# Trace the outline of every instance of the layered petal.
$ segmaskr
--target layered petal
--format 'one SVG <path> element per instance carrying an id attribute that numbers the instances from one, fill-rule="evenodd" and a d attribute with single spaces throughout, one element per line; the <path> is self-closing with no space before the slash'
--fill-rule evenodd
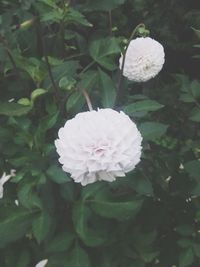
<path id="1" fill-rule="evenodd" d="M 125 61 L 123 72 L 123 75 L 132 81 L 139 82 L 144 82 L 156 76 L 161 70 L 163 66 L 165 59 L 165 55 L 163 46 L 155 40 L 149 37 L 145 38 L 141 37 L 135 39 L 131 41 L 126 52 Z M 123 56 L 121 56 L 120 61 L 120 69 L 122 68 Z"/>
<path id="2" fill-rule="evenodd" d="M 75 182 L 85 185 L 99 180 L 114 181 L 117 176 L 124 177 L 125 173 L 133 170 L 140 160 L 142 146 L 141 148 L 142 137 L 135 124 L 125 113 L 116 111 L 111 109 L 100 109 L 96 111 L 95 110 L 77 114 L 73 119 L 67 121 L 64 126 L 59 130 L 58 135 L 59 138 L 55 141 L 55 146 L 60 157 L 59 161 L 63 166 L 63 170 L 70 173 Z"/>

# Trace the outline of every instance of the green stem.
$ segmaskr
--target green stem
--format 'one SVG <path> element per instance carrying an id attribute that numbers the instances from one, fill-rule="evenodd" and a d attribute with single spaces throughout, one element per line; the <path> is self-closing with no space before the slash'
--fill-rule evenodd
<path id="1" fill-rule="evenodd" d="M 55 96 L 56 99 L 59 104 L 61 103 L 60 99 L 59 90 L 54 79 L 50 63 L 49 62 L 47 54 L 46 45 L 44 37 L 41 31 L 42 27 L 41 26 L 40 20 L 38 18 L 37 22 L 39 33 L 40 42 L 42 47 L 42 51 L 47 68 L 47 69 L 49 76 L 49 77 L 51 81 L 53 90 L 54 90 Z"/>
<path id="2" fill-rule="evenodd" d="M 118 95 L 120 95 L 121 87 L 122 80 L 124 68 L 126 55 L 127 50 L 131 41 L 137 32 L 139 28 L 144 27 L 145 29 L 145 25 L 142 23 L 141 23 L 137 25 L 132 32 L 129 39 L 128 40 L 127 46 L 126 47 L 122 53 L 122 64 L 121 69 L 119 74 L 118 85 Z"/>
<path id="3" fill-rule="evenodd" d="M 19 73 L 14 59 L 12 55 L 12 53 L 9 47 L 8 46 L 7 42 L 3 39 L 5 38 L 0 35 L 0 41 L 3 45 L 6 51 L 11 63 L 13 66 L 13 68 L 15 72 L 17 75 L 18 77 L 19 75 Z"/>
<path id="4" fill-rule="evenodd" d="M 109 25 L 109 31 L 111 37 L 112 35 L 112 11 L 108 11 Z"/>
<path id="5" fill-rule="evenodd" d="M 93 61 L 89 63 L 79 74 L 79 76 L 85 72 L 92 66 L 95 64 L 95 61 Z"/>
<path id="6" fill-rule="evenodd" d="M 59 91 L 58 89 L 55 81 L 53 75 L 51 68 L 51 65 L 50 65 L 46 51 L 46 48 L 44 38 L 42 37 L 43 50 L 45 62 L 47 67 L 48 72 L 50 80 L 51 80 L 52 86 L 54 90 L 55 94 L 55 96 L 58 102 L 59 102 Z"/>
<path id="7" fill-rule="evenodd" d="M 24 89 L 27 89 L 24 86 L 24 84 L 21 78 L 21 76 L 20 72 L 17 67 L 17 65 L 13 56 L 12 53 L 11 48 L 10 50 L 9 45 L 7 41 L 8 40 L 5 40 L 3 36 L 0 35 L 0 44 L 1 42 L 3 46 L 6 51 L 7 54 L 10 61 L 12 65 L 16 76 L 19 81 Z"/>
<path id="8" fill-rule="evenodd" d="M 192 91 L 190 87 L 189 88 L 190 94 L 191 94 L 197 107 L 200 109 L 200 103 L 196 100 L 195 96 Z"/>

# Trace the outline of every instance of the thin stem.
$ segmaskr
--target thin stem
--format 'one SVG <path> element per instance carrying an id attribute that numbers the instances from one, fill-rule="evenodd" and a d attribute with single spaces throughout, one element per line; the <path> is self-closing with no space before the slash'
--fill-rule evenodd
<path id="1" fill-rule="evenodd" d="M 61 45 L 61 55 L 63 59 L 65 55 L 65 35 L 64 37 L 65 24 L 66 8 L 65 2 L 66 1 L 62 0 L 62 7 L 63 13 L 63 17 L 60 23 L 60 29 L 59 33 L 60 31 Z"/>
<path id="2" fill-rule="evenodd" d="M 139 28 L 141 27 L 145 27 L 146 26 L 142 23 L 140 24 L 138 24 L 134 29 L 131 34 L 126 47 L 122 53 L 122 64 L 121 69 L 119 74 L 118 87 L 118 94 L 119 94 L 121 89 L 121 85 L 123 74 L 125 62 L 126 54 L 127 50 L 132 39 L 136 33 Z"/>
<path id="3" fill-rule="evenodd" d="M 108 10 L 109 24 L 109 31 L 111 37 L 112 35 L 112 27 L 113 29 L 112 22 L 112 14 L 111 9 L 109 12 Z"/>
<path id="4" fill-rule="evenodd" d="M 59 91 L 56 84 L 54 79 L 53 76 L 50 64 L 48 58 L 48 57 L 45 52 L 44 55 L 45 63 L 46 63 L 49 76 L 52 83 L 53 88 L 55 92 L 55 95 L 58 101 L 59 98 Z"/>
<path id="5" fill-rule="evenodd" d="M 95 61 L 93 61 L 89 63 L 79 74 L 80 75 L 87 71 L 89 68 L 95 64 Z"/>
<path id="6" fill-rule="evenodd" d="M 49 62 L 48 57 L 46 51 L 46 47 L 43 35 L 42 38 L 42 43 L 44 58 L 47 68 L 50 80 L 51 80 L 52 86 L 54 90 L 56 99 L 60 102 L 59 97 L 59 91 L 55 81 L 53 75 L 50 63 Z"/>
<path id="7" fill-rule="evenodd" d="M 16 77 L 19 81 L 24 89 L 25 89 L 24 86 L 24 84 L 21 78 L 21 76 L 20 72 L 17 67 L 17 65 L 11 51 L 9 47 L 9 43 L 8 45 L 7 40 L 5 40 L 3 36 L 0 35 L 0 41 L 3 45 L 6 51 L 10 61 L 13 67 L 14 71 L 16 75 Z"/>
<path id="8" fill-rule="evenodd" d="M 85 55 L 85 53 L 81 53 L 79 54 L 74 55 L 64 58 L 67 60 L 69 60 L 75 58 L 80 57 Z"/>
<path id="9" fill-rule="evenodd" d="M 1 35 L 0 37 L 0 41 L 3 45 L 6 51 L 11 63 L 12 64 L 16 74 L 18 75 L 16 76 L 19 76 L 19 72 L 17 68 L 17 66 L 13 57 L 12 54 L 11 50 L 9 48 L 7 43 Z"/>
<path id="10" fill-rule="evenodd" d="M 81 90 L 85 99 L 88 106 L 89 111 L 92 111 L 93 109 L 91 101 L 89 96 L 86 90 L 84 89 Z"/>
<path id="11" fill-rule="evenodd" d="M 64 58 L 65 56 L 65 45 L 64 30 L 64 24 L 63 19 L 60 24 L 60 32 L 61 46 L 61 57 Z"/>
<path id="12" fill-rule="evenodd" d="M 45 62 L 47 67 L 47 72 L 48 70 L 49 77 L 51 81 L 53 89 L 55 93 L 55 97 L 58 102 L 61 103 L 59 93 L 59 91 L 55 81 L 53 75 L 50 63 L 49 62 L 47 54 L 46 46 L 43 34 L 42 35 L 41 28 L 42 30 L 41 24 L 39 19 L 38 17 L 37 24 L 35 25 L 39 26 L 37 28 L 38 32 L 38 36 L 40 43 L 42 47 L 41 48 L 42 51 L 41 51 L 44 57 Z"/>

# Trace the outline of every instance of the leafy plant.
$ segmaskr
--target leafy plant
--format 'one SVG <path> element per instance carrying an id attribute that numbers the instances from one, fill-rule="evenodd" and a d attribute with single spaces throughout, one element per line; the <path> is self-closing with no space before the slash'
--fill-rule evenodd
<path id="1" fill-rule="evenodd" d="M 198 52 L 200 15 L 197 1 L 193 0 L 162 1 L 146 0 L 70 0 L 15 0 L 11 1 L 1 0 L 0 7 L 0 168 L 1 173 L 16 169 L 16 175 L 4 185 L 4 195 L 0 202 L 0 266 L 11 267 L 31 267 L 43 259 L 48 259 L 47 267 L 139 267 L 200 266 L 200 239 L 199 235 L 200 217 L 200 184 L 199 180 L 200 162 L 200 89 Z M 111 108 L 124 111 L 136 122 L 143 136 L 143 153 L 141 162 L 134 171 L 112 183 L 99 182 L 83 187 L 74 183 L 70 177 L 62 171 L 54 145 L 58 130 L 66 121 L 78 113 L 88 109 L 83 93 L 90 96 L 94 108 Z M 166 56 L 166 62 L 163 70 L 158 76 L 146 83 L 134 83 L 120 76 L 119 58 L 125 50 L 132 31 L 141 21 L 134 37 L 150 35 L 163 44 Z"/>

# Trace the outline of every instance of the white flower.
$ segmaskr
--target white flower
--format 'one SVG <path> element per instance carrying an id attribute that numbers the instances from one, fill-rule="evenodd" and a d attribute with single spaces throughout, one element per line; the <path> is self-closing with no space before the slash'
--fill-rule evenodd
<path id="1" fill-rule="evenodd" d="M 123 74 L 126 77 L 130 80 L 138 82 L 144 82 L 156 76 L 161 70 L 163 66 L 165 60 L 165 56 L 163 47 L 160 43 L 153 39 L 149 37 L 145 38 L 141 37 L 135 39 L 131 41 L 129 45 L 126 53 Z M 122 67 L 123 55 L 120 59 L 120 70 Z"/>
<path id="2" fill-rule="evenodd" d="M 16 199 L 14 202 L 16 206 L 19 206 L 19 201 Z"/>
<path id="3" fill-rule="evenodd" d="M 9 175 L 6 175 L 5 171 L 0 179 L 0 199 L 3 198 L 4 186 L 4 185 L 10 178 L 15 176 L 15 172 L 16 172 L 15 170 L 11 170 Z"/>
<path id="4" fill-rule="evenodd" d="M 48 262 L 48 259 L 46 259 L 41 261 L 34 267 L 45 267 Z"/>
<path id="5" fill-rule="evenodd" d="M 77 114 L 73 119 L 69 120 L 65 123 L 64 127 L 59 130 L 58 134 L 59 138 L 55 141 L 60 163 L 63 164 L 63 170 L 70 173 L 75 182 L 84 185 L 98 181 L 96 180 L 114 181 L 117 176 L 123 177 L 128 172 L 134 169 L 137 163 L 139 163 L 141 155 L 141 147 L 142 137 L 136 126 L 127 115 L 122 112 L 118 112 L 111 109 L 100 109 L 97 111 L 90 111 Z"/>

